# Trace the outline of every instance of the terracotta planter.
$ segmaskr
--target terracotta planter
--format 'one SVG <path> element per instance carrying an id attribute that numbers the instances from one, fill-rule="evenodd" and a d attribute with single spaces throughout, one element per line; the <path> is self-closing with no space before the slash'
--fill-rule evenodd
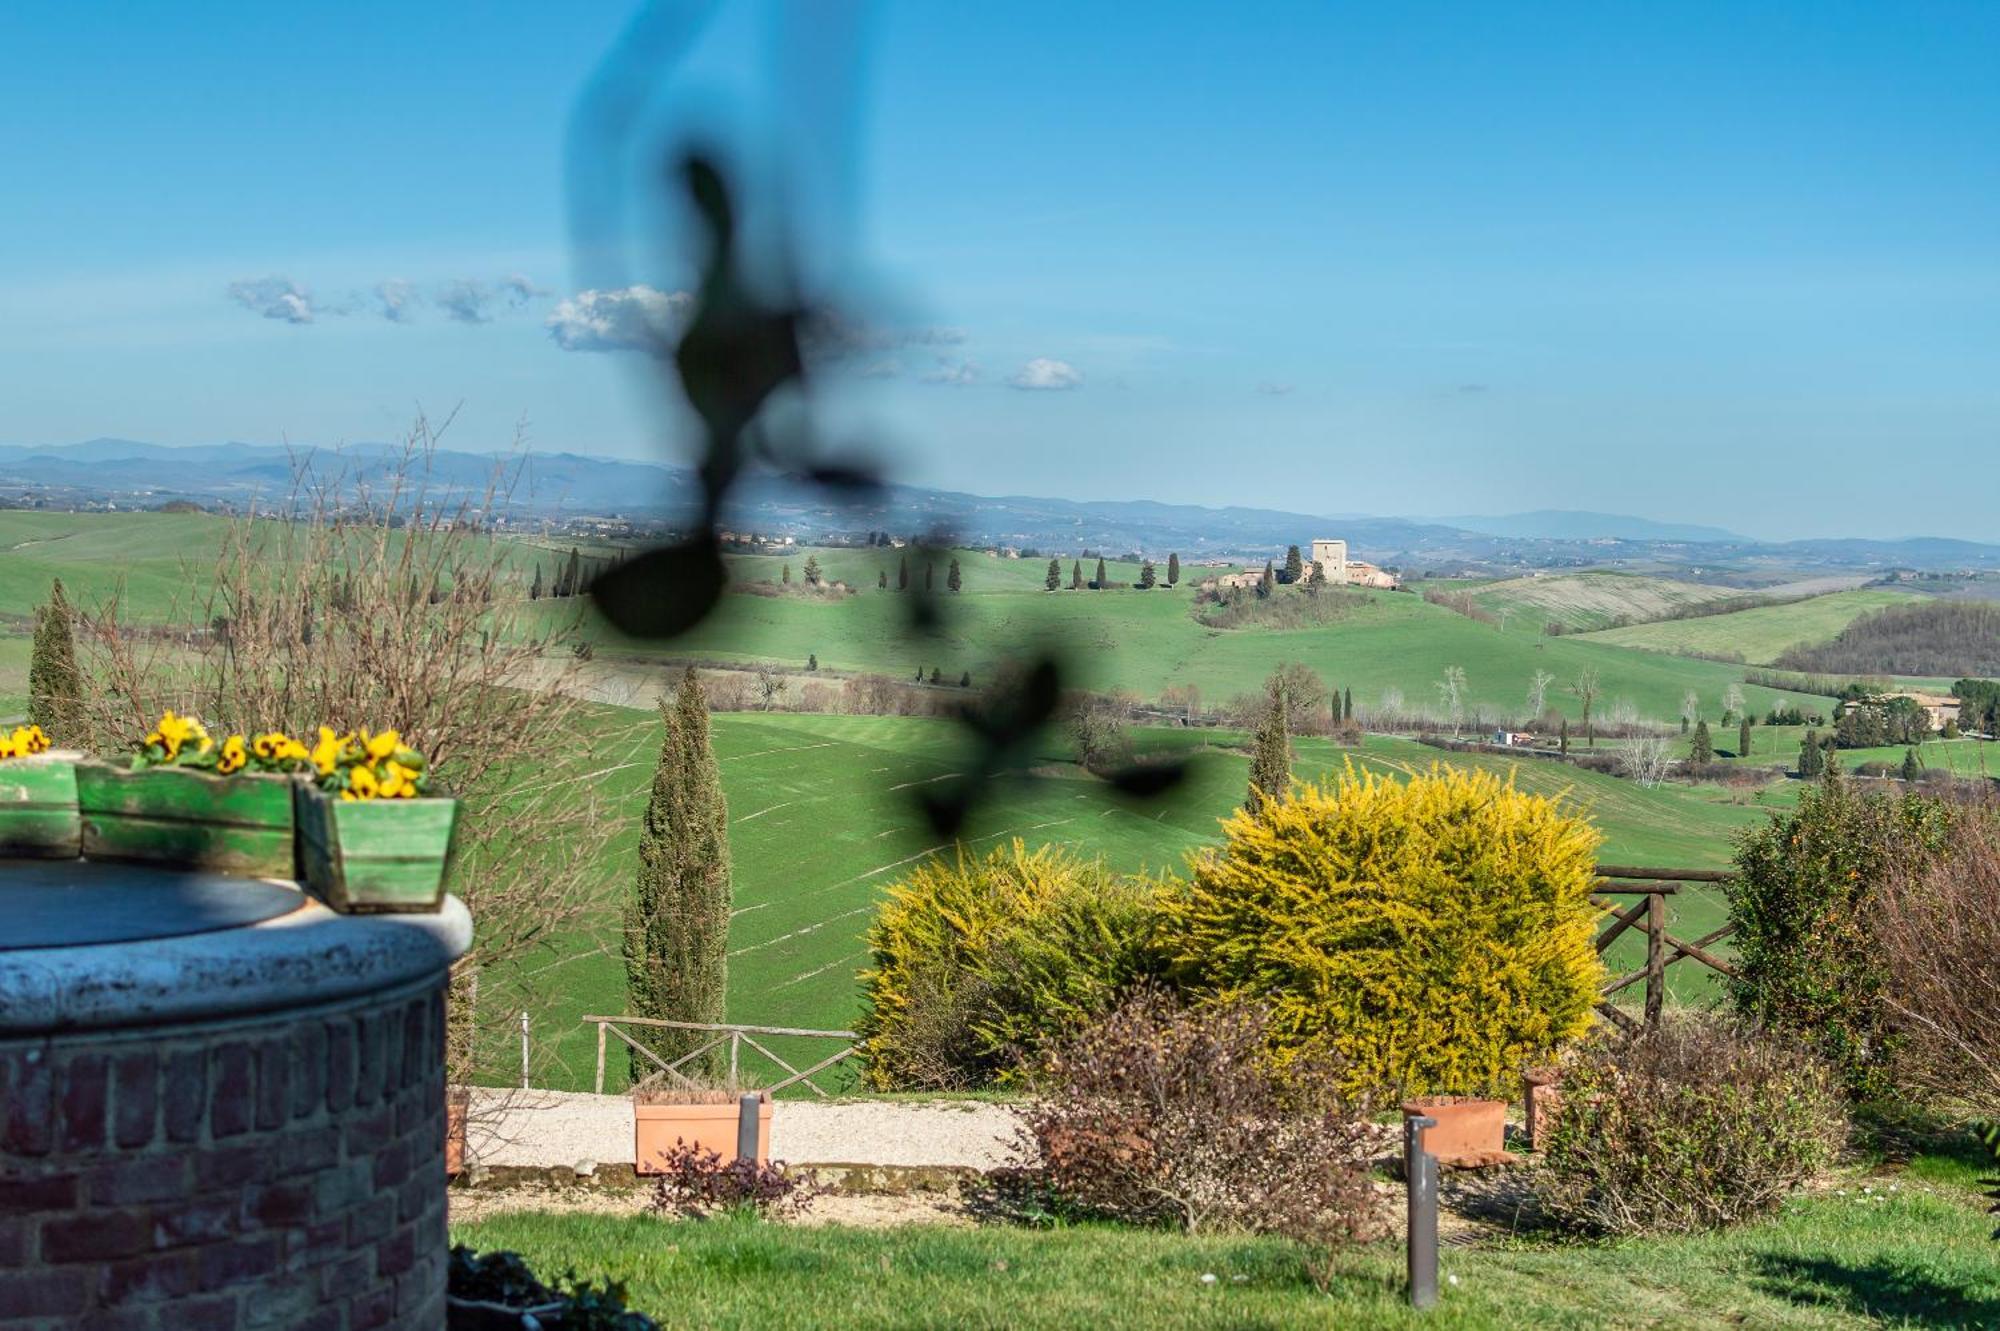
<path id="1" fill-rule="evenodd" d="M 448 1093 L 445 1114 L 446 1135 L 445 1146 L 445 1170 L 448 1177 L 455 1177 L 464 1171 L 469 1095 L 462 1092 Z"/>
<path id="2" fill-rule="evenodd" d="M 85 760 L 75 766 L 83 855 L 89 859 L 162 864 L 250 876 L 292 879 L 295 875 L 292 780 L 283 776 L 241 773 L 227 777 L 169 767 L 132 770 Z"/>
<path id="3" fill-rule="evenodd" d="M 1523 1095 L 1525 1126 L 1531 1149 L 1537 1152 L 1545 1150 L 1562 1103 L 1561 1070 L 1554 1068 L 1534 1068 L 1523 1074 L 1524 1091 Z"/>
<path id="4" fill-rule="evenodd" d="M 660 1160 L 682 1142 L 719 1154 L 725 1162 L 736 1157 L 739 1108 L 733 1095 L 726 1103 L 634 1103 L 635 1136 L 634 1169 L 640 1175 L 661 1173 Z M 756 1158 L 759 1163 L 768 1163 L 772 1100 L 765 1094 L 760 1103 Z"/>
<path id="5" fill-rule="evenodd" d="M 304 781 L 295 783 L 299 857 L 303 877 L 309 891 L 342 913 L 396 912 L 436 912 L 441 906 L 459 807 L 455 798 L 344 800 Z"/>
<path id="6" fill-rule="evenodd" d="M 1405 1101 L 1402 1108 L 1406 1118 L 1428 1116 L 1436 1119 L 1436 1126 L 1423 1130 L 1423 1147 L 1443 1165 L 1466 1166 L 1506 1163 L 1513 1159 L 1504 1149 L 1506 1102 L 1468 1097 L 1438 1096 Z"/>
<path id="7" fill-rule="evenodd" d="M 80 753 L 52 751 L 38 755 L 0 760 L 0 857 L 59 859 L 80 855 L 81 829 L 75 768 Z"/>

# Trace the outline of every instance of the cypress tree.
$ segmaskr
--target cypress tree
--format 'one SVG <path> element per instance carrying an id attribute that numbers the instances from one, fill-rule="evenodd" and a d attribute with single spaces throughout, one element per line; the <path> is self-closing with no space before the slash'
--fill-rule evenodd
<path id="1" fill-rule="evenodd" d="M 641 828 L 638 869 L 625 913 L 623 947 L 628 983 L 629 1009 L 633 1014 L 667 1020 L 717 1023 L 725 1020 L 726 949 L 731 900 L 731 874 L 726 803 L 710 739 L 707 706 L 693 668 L 687 668 L 672 705 L 662 703 L 663 742 Z M 670 1063 L 704 1042 L 701 1032 L 662 1031 L 650 1040 L 654 1052 Z M 721 1070 L 706 1058 L 682 1069 L 697 1077 Z M 633 1054 L 634 1080 L 657 1069 Z"/>
<path id="2" fill-rule="evenodd" d="M 537 563 L 530 589 L 530 600 L 539 600 L 543 593 L 542 567 Z"/>
<path id="3" fill-rule="evenodd" d="M 1304 571 L 1300 548 L 1295 544 L 1288 547 L 1284 565 L 1283 582 L 1290 584 L 1300 582 Z"/>
<path id="4" fill-rule="evenodd" d="M 1807 730 L 1801 742 L 1798 770 L 1801 778 L 1810 779 L 1819 775 L 1822 769 L 1822 754 L 1816 730 Z"/>
<path id="5" fill-rule="evenodd" d="M 788 563 L 781 565 L 781 581 L 782 585 L 789 586 L 791 582 L 791 571 Z"/>
<path id="6" fill-rule="evenodd" d="M 1268 800 L 1282 799 L 1289 789 L 1291 762 L 1289 742 L 1287 706 L 1284 690 L 1274 680 L 1267 689 L 1268 699 L 1264 717 L 1254 735 L 1249 787 L 1245 807 L 1254 813 Z"/>
<path id="7" fill-rule="evenodd" d="M 1156 586 L 1157 577 L 1154 565 L 1149 559 L 1142 563 L 1139 579 L 1139 587 L 1146 589 L 1150 589 Z"/>
<path id="8" fill-rule="evenodd" d="M 888 582 L 886 569 L 878 571 L 878 589 L 887 589 Z"/>
<path id="9" fill-rule="evenodd" d="M 947 586 L 949 591 L 955 594 L 961 590 L 962 584 L 961 570 L 959 560 L 955 557 L 950 560 L 947 578 Z"/>
<path id="10" fill-rule="evenodd" d="M 899 555 L 898 586 L 898 591 L 906 591 L 909 586 L 909 577 L 908 558 L 907 554 Z"/>
<path id="11" fill-rule="evenodd" d="M 815 555 L 809 555 L 803 570 L 804 581 L 810 586 L 817 587 L 821 584 L 823 577 L 822 569 Z"/>
<path id="12" fill-rule="evenodd" d="M 1176 586 L 1180 578 L 1180 567 L 1177 552 L 1170 552 L 1166 576 L 1167 584 L 1170 588 Z"/>
<path id="13" fill-rule="evenodd" d="M 570 553 L 565 575 L 566 581 L 566 590 L 563 594 L 569 596 L 576 596 L 581 594 L 583 590 L 582 571 L 579 551 L 574 546 Z"/>
<path id="14" fill-rule="evenodd" d="M 962 673 L 959 683 L 959 687 L 963 688 L 967 688 L 971 687 L 971 677 L 968 669 Z"/>
<path id="15" fill-rule="evenodd" d="M 49 602 L 38 608 L 29 669 L 29 724 L 37 725 L 53 739 L 68 741 L 76 739 L 82 720 L 82 681 L 75 659 L 73 613 L 59 578 L 52 582 Z"/>
<path id="16" fill-rule="evenodd" d="M 1742 718 L 1739 724 L 1738 753 L 1740 757 L 1750 756 L 1752 740 L 1752 721 L 1747 712 Z"/>
<path id="17" fill-rule="evenodd" d="M 1690 747 L 1689 760 L 1696 767 L 1705 767 L 1715 762 L 1715 753 L 1710 732 L 1704 719 L 1696 723 Z"/>
<path id="18" fill-rule="evenodd" d="M 935 583 L 935 564 L 926 559 L 924 570 L 924 591 L 929 593 L 934 591 Z"/>
<path id="19" fill-rule="evenodd" d="M 1266 599 L 1273 594 L 1276 584 L 1273 563 L 1267 559 L 1266 566 L 1257 585 L 1257 594 L 1260 599 Z"/>
<path id="20" fill-rule="evenodd" d="M 1901 768 L 1900 777 L 1906 782 L 1912 782 L 1919 779 L 1921 772 L 1921 768 L 1915 747 L 1910 747 L 1906 749 Z"/>
<path id="21" fill-rule="evenodd" d="M 1081 589 L 1083 585 L 1080 560 L 1073 562 L 1070 586 L 1071 590 Z"/>
<path id="22" fill-rule="evenodd" d="M 806 668 L 810 672 L 816 672 L 818 668 L 816 653 L 809 653 L 808 663 Z"/>
<path id="23" fill-rule="evenodd" d="M 1565 755 L 1569 752 L 1569 730 L 1567 718 L 1563 717 L 1560 722 L 1559 729 L 1559 752 Z"/>
<path id="24" fill-rule="evenodd" d="M 929 682 L 933 685 L 940 685 L 942 681 L 941 671 L 939 667 L 933 666 L 931 670 Z"/>
<path id="25" fill-rule="evenodd" d="M 1101 556 L 1097 559 L 1095 578 L 1095 584 L 1098 589 L 1104 589 L 1108 584 L 1108 580 L 1105 560 Z"/>
<path id="26" fill-rule="evenodd" d="M 1052 558 L 1049 562 L 1045 577 L 1045 589 L 1052 592 L 1059 589 L 1061 585 L 1061 573 L 1059 560 Z"/>
<path id="27" fill-rule="evenodd" d="M 1343 711 L 1343 720 L 1350 721 L 1354 720 L 1354 709 L 1351 685 L 1344 690 Z"/>

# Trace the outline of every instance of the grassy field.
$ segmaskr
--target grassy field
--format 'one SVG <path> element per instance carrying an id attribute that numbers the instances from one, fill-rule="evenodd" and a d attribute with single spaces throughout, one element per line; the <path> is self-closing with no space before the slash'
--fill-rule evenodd
<path id="1" fill-rule="evenodd" d="M 1859 615 L 1884 606 L 1910 603 L 1910 593 L 1876 589 L 1844 591 L 1786 604 L 1739 611 L 1729 614 L 1633 625 L 1589 634 L 1590 642 L 1660 653 L 1738 654 L 1750 664 L 1768 664 L 1790 647 L 1829 641 Z"/>
<path id="2" fill-rule="evenodd" d="M 1510 626 L 1540 632 L 1544 623 L 1556 622 L 1573 631 L 1602 629 L 1621 616 L 1637 620 L 1657 618 L 1674 609 L 1744 595 L 1742 589 L 1607 571 L 1592 571 L 1575 574 L 1514 578 L 1477 585 L 1469 589 L 1474 600 L 1489 612 L 1510 617 Z"/>
<path id="3" fill-rule="evenodd" d="M 736 901 L 730 941 L 730 1017 L 747 1023 L 840 1029 L 858 1013 L 856 972 L 866 964 L 864 937 L 883 888 L 925 855 L 946 850 L 910 803 L 912 794 L 963 769 L 961 743 L 949 723 L 930 719 L 772 714 L 718 714 L 713 735 L 729 804 Z M 1033 775 L 1012 783 L 966 832 L 967 845 L 979 853 L 1010 838 L 1070 846 L 1127 871 L 1178 871 L 1189 851 L 1217 842 L 1219 821 L 1243 798 L 1248 765 L 1232 734 L 1186 730 L 1141 732 L 1148 750 L 1186 749 L 1193 762 L 1191 779 L 1164 801 L 1134 806 L 1073 765 L 1058 735 Z M 1704 866 L 1725 864 L 1731 835 L 1790 799 L 1786 784 L 1741 793 L 1716 787 L 1667 786 L 1652 790 L 1562 764 L 1454 754 L 1455 764 L 1514 772 L 1521 788 L 1569 798 L 1605 832 L 1608 861 Z M 595 1035 L 578 1017 L 624 1010 L 624 977 L 614 940 L 636 833 L 627 832 L 613 845 L 592 930 L 559 943 L 560 981 L 535 1024 L 537 1043 L 555 1057 L 545 1080 L 560 1089 L 585 1086 L 593 1069 Z M 657 724 L 644 712 L 598 706 L 591 749 L 603 800 L 638 815 L 658 744 Z M 1424 770 L 1444 755 L 1412 741 L 1372 736 L 1355 751 L 1314 739 L 1298 741 L 1297 775 L 1311 780 L 1346 763 L 1401 774 Z M 1723 912 L 1718 896 L 1705 888 L 1674 898 L 1674 922 L 1693 933 L 1710 928 Z M 1696 967 L 1683 965 L 1671 973 L 1689 997 L 1704 991 Z"/>
<path id="4" fill-rule="evenodd" d="M 1336 1253 L 1324 1292 L 1307 1279 L 1307 1250 L 1281 1239 L 1184 1235 L 1088 1225 L 1041 1232 L 1003 1226 L 872 1229 L 785 1226 L 745 1220 L 670 1222 L 643 1216 L 518 1212 L 451 1227 L 453 1241 L 521 1252 L 539 1270 L 626 1281 L 632 1305 L 672 1325 L 773 1329 L 814 1327 L 1207 1328 L 1353 1327 L 1556 1328 L 1752 1326 L 1820 1331 L 1876 1326 L 2000 1326 L 2000 1267 L 1975 1183 L 1979 1170 L 1961 1158 L 1920 1156 L 1897 1175 L 1849 1173 L 1831 1189 L 1794 1199 L 1770 1222 L 1715 1234 L 1595 1244 L 1554 1242 L 1531 1234 L 1442 1249 L 1440 1306 L 1420 1315 L 1403 1305 L 1401 1248 L 1382 1242 Z"/>

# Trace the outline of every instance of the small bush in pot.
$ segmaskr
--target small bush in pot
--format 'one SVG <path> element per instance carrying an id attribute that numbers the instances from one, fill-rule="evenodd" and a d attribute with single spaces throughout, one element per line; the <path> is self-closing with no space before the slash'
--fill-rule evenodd
<path id="1" fill-rule="evenodd" d="M 1721 1018 L 1682 1014 L 1629 1041 L 1586 1050 L 1564 1069 L 1563 1090 L 1536 1179 L 1536 1193 L 1546 1214 L 1560 1225 L 1598 1234 L 1678 1233 L 1712 1229 L 1768 1215 L 1796 1188 L 1832 1162 L 1845 1139 L 1845 1103 L 1833 1073 L 1814 1056 Z"/>
<path id="2" fill-rule="evenodd" d="M 1238 1229 L 1322 1242 L 1368 1236 L 1377 1221 L 1366 1160 L 1377 1141 L 1362 1106 L 1341 1096 L 1337 1068 L 1303 1059 L 1281 1070 L 1268 1055 L 1269 1016 L 1261 1007 L 1236 1002 L 1189 1010 L 1158 990 L 1144 990 L 1106 1016 L 1053 1045 L 1034 1075 L 1035 1097 L 1023 1112 L 1022 1167 L 1014 1173 L 1015 1196 L 1034 1196 L 1042 1213 L 1085 1215 L 1196 1231 Z"/>

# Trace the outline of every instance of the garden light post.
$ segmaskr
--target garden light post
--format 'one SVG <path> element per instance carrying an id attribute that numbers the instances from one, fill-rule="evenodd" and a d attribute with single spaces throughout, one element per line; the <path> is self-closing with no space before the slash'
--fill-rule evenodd
<path id="1" fill-rule="evenodd" d="M 1405 1119 L 1405 1167 L 1408 1194 L 1407 1253 L 1408 1296 L 1411 1306 L 1422 1310 L 1435 1306 L 1438 1296 L 1437 1202 L 1438 1172 L 1437 1159 L 1423 1148 L 1423 1131 L 1437 1125 L 1435 1117 L 1413 1116 Z"/>

